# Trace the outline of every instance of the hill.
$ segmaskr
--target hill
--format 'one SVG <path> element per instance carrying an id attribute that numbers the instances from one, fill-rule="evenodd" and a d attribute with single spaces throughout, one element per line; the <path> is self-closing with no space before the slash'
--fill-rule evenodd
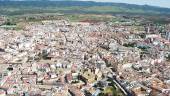
<path id="1" fill-rule="evenodd" d="M 44 13 L 80 13 L 84 13 L 103 14 L 125 14 L 138 14 L 157 15 L 170 15 L 170 9 L 168 8 L 154 7 L 156 6 L 140 5 L 129 4 L 119 3 L 106 3 L 87 1 L 64 1 L 54 1 L 42 0 L 34 1 L 30 0 L 22 1 L 15 1 L 5 0 L 7 1 L 0 0 L 0 14 L 5 15 L 20 15 L 25 14 Z"/>

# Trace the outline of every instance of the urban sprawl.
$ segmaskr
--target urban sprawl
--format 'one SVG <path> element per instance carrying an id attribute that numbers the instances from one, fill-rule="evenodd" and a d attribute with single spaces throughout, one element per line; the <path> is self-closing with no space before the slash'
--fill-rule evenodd
<path id="1" fill-rule="evenodd" d="M 2 25 L 6 21 L 5 17 L 1 17 L 0 22 L 1 26 L 0 27 L 0 96 L 170 96 L 170 24 L 156 24 L 139 17 L 130 18 L 124 17 L 124 22 L 117 21 L 113 22 L 109 22 L 90 20 L 85 20 L 77 22 L 74 22 L 67 19 L 51 20 L 45 20 L 34 22 L 28 22 L 23 24 L 23 29 L 15 30 L 14 25 Z"/>

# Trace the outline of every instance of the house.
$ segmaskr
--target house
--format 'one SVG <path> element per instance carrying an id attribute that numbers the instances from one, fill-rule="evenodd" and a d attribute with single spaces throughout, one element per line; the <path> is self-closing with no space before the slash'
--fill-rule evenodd
<path id="1" fill-rule="evenodd" d="M 0 96 L 6 96 L 6 91 L 5 91 L 2 89 L 0 89 Z"/>

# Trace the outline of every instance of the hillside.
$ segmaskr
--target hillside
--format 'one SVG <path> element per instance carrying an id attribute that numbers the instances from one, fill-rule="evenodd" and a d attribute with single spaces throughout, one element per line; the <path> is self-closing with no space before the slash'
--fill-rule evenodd
<path id="1" fill-rule="evenodd" d="M 59 13 L 84 13 L 103 14 L 113 14 L 117 13 L 124 14 L 148 14 L 148 15 L 152 14 L 156 14 L 160 15 L 162 14 L 166 15 L 170 15 L 170 9 L 168 8 L 162 8 L 153 6 L 143 5 L 124 4 L 122 3 L 103 3 L 87 1 L 48 1 L 49 0 L 41 1 L 3 1 L 1 0 L 0 3 L 0 14 L 3 15 L 20 15 L 25 14 L 44 13 Z"/>

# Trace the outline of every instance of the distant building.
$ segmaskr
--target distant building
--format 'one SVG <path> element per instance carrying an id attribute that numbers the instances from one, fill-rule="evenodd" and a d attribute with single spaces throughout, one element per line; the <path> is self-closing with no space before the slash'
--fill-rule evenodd
<path id="1" fill-rule="evenodd" d="M 166 37 L 165 37 L 169 42 L 170 40 L 170 32 L 166 32 Z"/>

